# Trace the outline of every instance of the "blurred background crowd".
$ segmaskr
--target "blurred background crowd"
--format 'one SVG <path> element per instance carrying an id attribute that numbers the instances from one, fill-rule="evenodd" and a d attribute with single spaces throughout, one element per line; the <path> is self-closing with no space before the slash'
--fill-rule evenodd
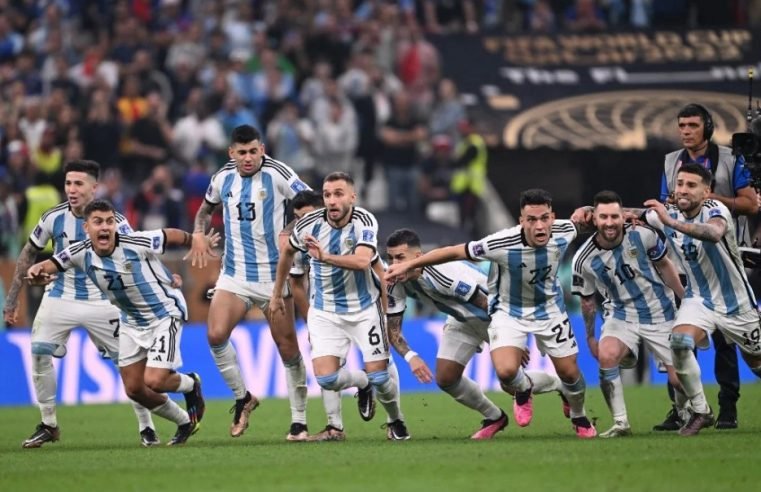
<path id="1" fill-rule="evenodd" d="M 247 122 L 260 129 L 270 155 L 288 164 L 314 187 L 327 172 L 344 169 L 356 175 L 369 208 L 391 210 L 413 219 L 432 201 L 454 201 L 466 227 L 476 212 L 486 174 L 487 150 L 452 80 L 441 76 L 446 59 L 426 38 L 454 32 L 553 32 L 559 30 L 590 32 L 621 27 L 696 26 L 707 24 L 758 25 L 761 20 L 761 1 L 745 0 L 462 0 L 284 0 L 280 1 L 120 0 L 0 0 L 0 194 L 1 254 L 13 257 L 44 209 L 62 201 L 63 163 L 84 157 L 98 161 L 104 169 L 100 193 L 124 211 L 136 229 L 164 227 L 189 228 L 212 173 L 225 163 L 228 135 L 233 127 Z M 385 183 L 385 188 L 371 188 L 373 182 Z"/>

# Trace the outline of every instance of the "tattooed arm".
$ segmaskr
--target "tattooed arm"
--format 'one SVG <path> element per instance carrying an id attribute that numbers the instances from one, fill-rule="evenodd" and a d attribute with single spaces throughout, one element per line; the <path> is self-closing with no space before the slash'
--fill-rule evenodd
<path id="1" fill-rule="evenodd" d="M 411 350 L 406 340 L 402 334 L 402 322 L 403 314 L 387 316 L 387 324 L 389 340 L 396 351 L 408 362 L 413 373 L 421 383 L 429 383 L 433 381 L 433 375 L 424 360 L 415 352 Z"/>
<path id="2" fill-rule="evenodd" d="M 7 294 L 3 311 L 4 321 L 9 325 L 15 325 L 17 321 L 18 309 L 18 299 L 23 283 L 23 278 L 31 265 L 33 264 L 37 254 L 37 250 L 31 243 L 27 242 L 18 257 L 12 281 Z"/>
<path id="3" fill-rule="evenodd" d="M 597 309 L 595 296 L 581 296 L 581 309 L 585 325 L 586 337 L 587 343 L 593 356 L 597 359 L 598 357 L 598 342 L 595 335 L 595 329 L 596 313 Z"/>

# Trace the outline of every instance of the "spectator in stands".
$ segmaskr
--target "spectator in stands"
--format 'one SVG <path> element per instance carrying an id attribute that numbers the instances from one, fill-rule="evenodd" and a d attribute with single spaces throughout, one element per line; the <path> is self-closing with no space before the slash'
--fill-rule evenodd
<path id="1" fill-rule="evenodd" d="M 337 97 L 333 97 L 328 100 L 329 116 L 315 126 L 314 140 L 313 144 L 317 182 L 321 182 L 323 178 L 332 172 L 342 172 L 353 174 L 354 157 L 358 142 L 358 130 L 355 114 L 351 105 Z"/>
<path id="2" fill-rule="evenodd" d="M 154 92 L 147 95 L 148 108 L 147 113 L 136 121 L 128 130 L 128 152 L 127 156 L 130 172 L 124 174 L 135 183 L 139 183 L 148 176 L 155 165 L 166 162 L 170 154 L 170 144 L 172 140 L 172 129 L 167 118 L 167 110 L 158 93 Z"/>
<path id="3" fill-rule="evenodd" d="M 308 119 L 301 117 L 298 106 L 291 101 L 285 103 L 267 128 L 267 153 L 290 166 L 303 180 L 313 186 L 319 186 L 320 181 L 314 176 L 314 166 L 313 147 L 315 136 L 314 124 Z"/>
<path id="4" fill-rule="evenodd" d="M 119 152 L 121 141 L 122 127 L 115 117 L 112 107 L 108 100 L 108 95 L 102 91 L 94 91 L 91 96 L 86 115 L 80 129 L 80 136 L 86 157 L 100 163 L 103 168 L 107 168 L 119 165 Z"/>
<path id="5" fill-rule="evenodd" d="M 423 212 L 431 202 L 452 200 L 454 197 L 451 191 L 451 183 L 454 167 L 452 138 L 445 134 L 434 135 L 431 141 L 432 154 L 424 160 L 421 166 L 421 172 L 418 186 L 422 201 Z"/>
<path id="6" fill-rule="evenodd" d="M 135 212 L 135 222 L 138 230 L 148 230 L 168 228 L 186 228 L 184 221 L 184 208 L 182 191 L 175 188 L 172 176 L 169 169 L 166 165 L 158 165 L 153 168 L 151 176 L 142 183 L 140 190 L 134 197 L 132 208 Z"/>
<path id="7" fill-rule="evenodd" d="M 573 6 L 568 7 L 565 12 L 565 24 L 568 30 L 578 32 L 596 32 L 606 29 L 607 25 L 603 11 L 598 6 L 595 0 L 576 0 Z"/>
<path id="8" fill-rule="evenodd" d="M 445 135 L 450 138 L 450 142 L 459 142 L 459 136 L 457 128 L 458 123 L 465 117 L 465 109 L 459 98 L 456 85 L 451 79 L 445 78 L 439 82 L 438 89 L 438 100 L 429 119 L 429 130 L 432 135 Z"/>
<path id="9" fill-rule="evenodd" d="M 210 112 L 201 88 L 195 88 L 191 92 L 186 105 L 186 115 L 178 120 L 172 129 L 172 142 L 175 156 L 180 159 L 186 168 L 197 160 L 207 161 L 215 163 L 224 158 L 228 140 L 221 124 Z"/>
<path id="10" fill-rule="evenodd" d="M 387 206 L 392 211 L 415 215 L 420 211 L 417 189 L 417 176 L 419 168 L 418 145 L 427 139 L 427 132 L 425 126 L 421 123 L 413 112 L 409 96 L 406 91 L 399 91 L 394 96 L 391 117 L 380 130 L 380 141 L 382 145 L 381 160 L 385 172 L 388 192 L 387 197 Z"/>
<path id="11" fill-rule="evenodd" d="M 460 220 L 462 228 L 468 232 L 472 237 L 476 237 L 481 233 L 477 230 L 477 217 L 484 193 L 487 179 L 488 151 L 484 139 L 476 132 L 472 121 L 466 118 L 460 121 L 458 128 L 461 135 L 461 141 L 456 148 L 456 170 L 452 176 L 451 191 L 457 198 L 460 208 Z"/>

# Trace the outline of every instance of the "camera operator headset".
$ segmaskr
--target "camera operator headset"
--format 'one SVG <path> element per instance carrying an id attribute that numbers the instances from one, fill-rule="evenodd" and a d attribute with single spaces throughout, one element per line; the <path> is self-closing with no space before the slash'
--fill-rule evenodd
<path id="1" fill-rule="evenodd" d="M 694 162 L 702 165 L 711 171 L 714 177 L 710 198 L 722 202 L 733 214 L 739 246 L 750 244 L 750 235 L 748 224 L 748 216 L 758 213 L 758 199 L 756 191 L 751 185 L 751 177 L 742 155 L 735 157 L 729 147 L 717 145 L 711 142 L 715 128 L 712 116 L 704 106 L 697 104 L 689 104 L 678 112 L 677 120 L 682 148 L 670 153 L 665 156 L 661 190 L 661 201 L 675 203 L 676 178 L 680 167 L 684 164 Z M 737 414 L 736 403 L 739 398 L 740 384 L 736 350 L 734 345 L 729 345 L 717 329 L 712 337 L 716 351 L 715 372 L 716 379 L 720 386 L 719 399 L 720 408 L 716 424 L 717 429 L 731 429 L 737 427 Z M 674 407 L 664 422 L 655 426 L 654 430 L 676 430 L 681 423 Z M 669 396 L 673 398 L 673 389 L 669 387 Z"/>
<path id="2" fill-rule="evenodd" d="M 701 104 L 688 104 L 678 114 L 679 133 L 683 148 L 667 154 L 665 158 L 661 190 L 661 201 L 673 203 L 676 178 L 679 168 L 684 164 L 691 162 L 700 164 L 713 172 L 714 180 L 710 198 L 721 202 L 729 209 L 735 218 L 735 227 L 739 246 L 750 246 L 750 233 L 748 225 L 748 216 L 754 216 L 760 210 L 756 191 L 751 185 L 751 176 L 745 165 L 745 161 L 742 155 L 734 156 L 731 148 L 712 143 L 711 138 L 715 129 L 713 119 L 709 111 Z"/>

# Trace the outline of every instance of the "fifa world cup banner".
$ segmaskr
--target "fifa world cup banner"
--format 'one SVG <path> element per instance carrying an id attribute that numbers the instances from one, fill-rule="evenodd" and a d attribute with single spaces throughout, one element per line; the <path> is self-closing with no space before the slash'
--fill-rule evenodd
<path id="1" fill-rule="evenodd" d="M 501 143 L 510 148 L 530 149 L 544 147 L 563 149 L 586 149 L 604 147 L 620 150 L 642 149 L 656 145 L 668 148 L 676 142 L 675 120 L 678 109 L 690 102 L 703 104 L 711 110 L 717 128 L 714 139 L 719 143 L 728 144 L 732 133 L 745 130 L 749 68 L 753 68 L 758 80 L 761 70 L 761 31 L 741 28 L 703 29 L 631 31 L 615 31 L 591 34 L 451 35 L 431 38 L 441 56 L 443 75 L 455 81 L 482 132 L 495 144 Z"/>
<path id="2" fill-rule="evenodd" d="M 108 403 L 126 401 L 126 396 L 115 366 L 108 360 L 102 358 L 84 330 L 78 329 L 70 334 L 67 356 L 54 360 L 58 379 L 58 401 L 64 404 Z M 235 346 L 245 382 L 249 390 L 260 397 L 287 397 L 286 379 L 282 363 L 266 323 L 250 322 L 238 326 L 233 332 L 231 341 Z M 31 333 L 27 330 L 0 331 L 0 405 L 27 405 L 35 403 L 31 361 Z M 184 365 L 182 370 L 198 372 L 203 379 L 205 396 L 209 398 L 232 399 L 230 390 L 226 387 L 215 365 L 207 343 L 205 324 L 191 324 L 184 327 L 181 348 Z M 437 348 L 442 335 L 443 319 L 411 319 L 404 322 L 404 334 L 411 346 L 434 370 Z M 465 371 L 486 390 L 500 390 L 490 359 L 488 346 L 484 346 L 482 352 L 476 354 Z M 395 358 L 399 371 L 402 392 L 437 391 L 435 383 L 421 384 L 413 376 L 407 364 L 398 354 Z M 306 363 L 309 394 L 317 397 L 320 392 L 310 364 L 308 336 L 305 325 L 298 326 L 298 338 Z M 579 365 L 588 383 L 594 386 L 598 381 L 598 366 L 587 350 L 585 343 L 580 342 Z M 554 372 L 551 362 L 540 354 L 531 340 L 529 346 L 531 357 L 529 368 Z M 713 351 L 702 351 L 699 358 L 706 382 L 713 382 Z M 353 369 L 362 368 L 361 354 L 353 348 L 346 361 L 346 367 Z M 658 372 L 651 360 L 650 383 L 665 383 L 665 375 Z M 584 331 L 581 316 L 571 316 L 575 333 L 583 336 Z M 752 373 L 743 365 L 741 375 L 742 380 L 754 380 Z"/>

